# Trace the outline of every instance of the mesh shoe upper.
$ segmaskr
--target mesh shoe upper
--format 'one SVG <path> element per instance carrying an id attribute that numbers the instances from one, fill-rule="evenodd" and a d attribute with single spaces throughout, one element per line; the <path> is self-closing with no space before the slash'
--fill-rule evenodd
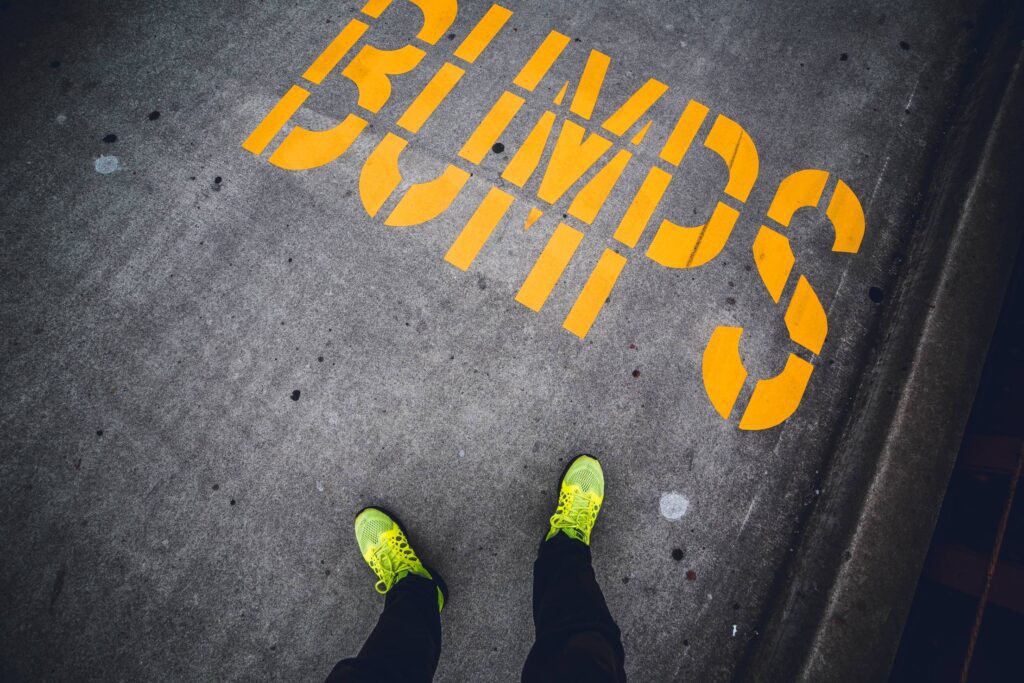
<path id="1" fill-rule="evenodd" d="M 424 566 L 410 545 L 400 525 L 385 512 L 373 507 L 365 509 L 357 515 L 355 522 L 355 532 L 360 551 L 364 559 L 378 578 L 374 588 L 381 594 L 387 593 L 395 583 L 411 573 L 433 580 L 434 578 Z M 438 604 L 439 610 L 443 608 L 444 600 L 443 594 L 439 585 L 438 590 Z"/>
<path id="2" fill-rule="evenodd" d="M 550 539 L 560 531 L 584 543 L 589 545 L 591 532 L 602 504 L 604 495 L 604 482 L 603 471 L 599 461 L 587 455 L 580 455 L 570 464 L 562 478 L 557 509 L 550 520 L 550 529 L 545 539 Z"/>

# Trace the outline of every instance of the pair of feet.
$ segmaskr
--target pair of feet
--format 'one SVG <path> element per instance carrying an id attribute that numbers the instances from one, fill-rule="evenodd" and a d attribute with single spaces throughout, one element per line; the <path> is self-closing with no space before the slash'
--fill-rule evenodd
<path id="1" fill-rule="evenodd" d="M 355 518 L 356 539 L 364 559 L 379 579 L 374 587 L 381 594 L 387 593 L 396 583 L 410 574 L 416 574 L 433 581 L 437 587 L 439 612 L 443 607 L 448 595 L 446 584 L 437 572 L 424 566 L 408 540 L 408 536 L 401 525 L 393 515 L 378 507 L 366 507 Z M 560 532 L 587 545 L 604 497 L 604 484 L 603 471 L 597 459 L 587 455 L 580 455 L 570 462 L 562 476 L 556 511 L 550 519 L 550 527 L 544 540 L 548 540 Z"/>

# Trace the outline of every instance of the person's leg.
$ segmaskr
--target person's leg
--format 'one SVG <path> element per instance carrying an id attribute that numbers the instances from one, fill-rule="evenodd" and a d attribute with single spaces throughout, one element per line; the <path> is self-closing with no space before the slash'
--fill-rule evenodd
<path id="1" fill-rule="evenodd" d="M 603 474 L 598 460 L 581 455 L 571 463 L 562 478 L 558 507 L 534 565 L 533 605 L 536 640 L 524 666 L 522 679 L 525 683 L 573 680 L 619 683 L 626 681 L 623 665 L 624 657 L 620 632 L 608 609 L 592 568 L 589 540 L 604 494 Z"/>
<path id="2" fill-rule="evenodd" d="M 377 508 L 367 508 L 356 517 L 356 534 L 363 557 L 378 576 L 377 591 L 386 594 L 385 606 L 377 624 L 357 656 L 339 661 L 327 678 L 327 683 L 415 683 L 431 681 L 439 660 L 441 645 L 440 612 L 447 597 L 447 588 L 437 573 L 429 570 L 421 563 L 410 545 L 404 530 L 392 516 Z"/>

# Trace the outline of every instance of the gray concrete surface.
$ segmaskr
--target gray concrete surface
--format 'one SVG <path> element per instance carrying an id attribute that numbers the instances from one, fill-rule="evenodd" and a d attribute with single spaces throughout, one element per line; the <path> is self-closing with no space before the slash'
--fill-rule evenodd
<path id="1" fill-rule="evenodd" d="M 941 238 L 921 256 L 918 219 L 969 68 L 984 48 L 982 11 L 965 2 L 823 3 L 506 2 L 513 18 L 411 144 L 402 168 L 416 182 L 436 175 L 551 28 L 577 39 L 502 137 L 508 151 L 487 155 L 448 213 L 419 227 L 395 229 L 366 214 L 358 194 L 359 174 L 366 157 L 490 3 L 462 1 L 451 39 L 426 47 L 425 66 L 398 80 L 389 101 L 345 156 L 317 170 L 285 171 L 242 149 L 241 142 L 350 18 L 368 21 L 377 45 L 405 45 L 420 15 L 399 1 L 374 22 L 356 4 L 309 8 L 280 3 L 48 3 L 0 8 L 5 34 L 0 111 L 6 154 L 0 163 L 1 403 L 0 526 L 3 542 L 0 668 L 3 680 L 315 680 L 360 646 L 383 605 L 351 538 L 351 517 L 363 505 L 381 502 L 400 514 L 451 588 L 438 681 L 514 680 L 533 639 L 529 597 L 532 559 L 565 457 L 589 451 L 604 461 L 609 492 L 594 542 L 596 572 L 623 631 L 629 675 L 638 681 L 719 680 L 802 669 L 807 653 L 780 643 L 785 663 L 764 654 L 792 579 L 793 558 L 821 506 L 855 530 L 869 498 L 828 508 L 833 457 L 856 400 L 878 377 L 874 355 L 901 322 L 890 310 L 916 257 L 948 258 Z M 723 252 L 703 267 L 672 271 L 644 257 L 651 226 L 635 250 L 618 247 L 629 262 L 592 329 L 581 341 L 561 323 L 616 225 L 605 217 L 586 227 L 581 249 L 539 314 L 513 299 L 559 217 L 553 209 L 526 233 L 520 228 L 536 185 L 507 189 L 520 199 L 466 273 L 442 260 L 454 238 L 565 78 L 577 73 L 590 47 L 613 57 L 601 102 L 621 102 L 648 76 L 670 85 L 667 97 L 652 110 L 656 124 L 621 183 L 636 187 L 685 99 L 692 98 L 741 123 L 757 144 L 761 174 Z M 714 412 L 701 381 L 701 352 L 716 325 L 745 327 L 741 350 L 752 378 L 777 374 L 790 347 L 783 316 L 752 269 L 751 245 L 780 180 L 802 167 L 827 169 L 847 182 L 863 203 L 867 228 L 859 254 L 833 254 L 829 223 L 814 211 L 799 212 L 788 232 L 798 262 L 828 311 L 829 333 L 799 410 L 778 428 L 746 432 Z M 688 155 L 665 203 L 673 216 L 706 216 L 717 201 L 727 171 L 707 152 Z M 335 73 L 314 88 L 296 123 L 326 129 L 355 107 L 355 90 Z M 675 492 L 688 499 L 686 515 L 673 521 L 660 514 L 661 495 Z M 911 597 L 886 594 L 863 606 L 874 616 Z M 998 310 L 998 286 L 961 304 Z M 631 196 L 613 193 L 605 212 L 621 216 Z M 846 534 L 836 537 L 831 557 L 848 559 Z M 860 452 L 856 466 L 874 472 L 875 452 Z M 911 286 L 915 297 L 936 284 L 932 276 Z M 951 350 L 979 361 L 976 345 Z"/>

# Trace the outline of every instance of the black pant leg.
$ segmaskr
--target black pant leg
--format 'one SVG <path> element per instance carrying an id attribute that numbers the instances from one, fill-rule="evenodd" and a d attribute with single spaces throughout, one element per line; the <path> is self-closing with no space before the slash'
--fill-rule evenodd
<path id="1" fill-rule="evenodd" d="M 411 573 L 396 583 L 387 594 L 384 608 L 376 625 L 357 656 L 338 662 L 327 678 L 327 683 L 360 683 L 364 681 L 396 683 L 429 683 L 432 679 L 438 663 L 441 649 L 441 628 L 437 600 L 437 590 L 435 582 Z"/>
<path id="2" fill-rule="evenodd" d="M 523 683 L 575 680 L 585 680 L 597 683 L 623 683 L 626 679 L 623 667 L 624 657 L 620 631 L 608 609 L 592 568 L 590 547 L 561 533 L 543 543 L 534 566 L 534 585 L 533 606 L 536 640 L 524 666 L 522 677 Z"/>

